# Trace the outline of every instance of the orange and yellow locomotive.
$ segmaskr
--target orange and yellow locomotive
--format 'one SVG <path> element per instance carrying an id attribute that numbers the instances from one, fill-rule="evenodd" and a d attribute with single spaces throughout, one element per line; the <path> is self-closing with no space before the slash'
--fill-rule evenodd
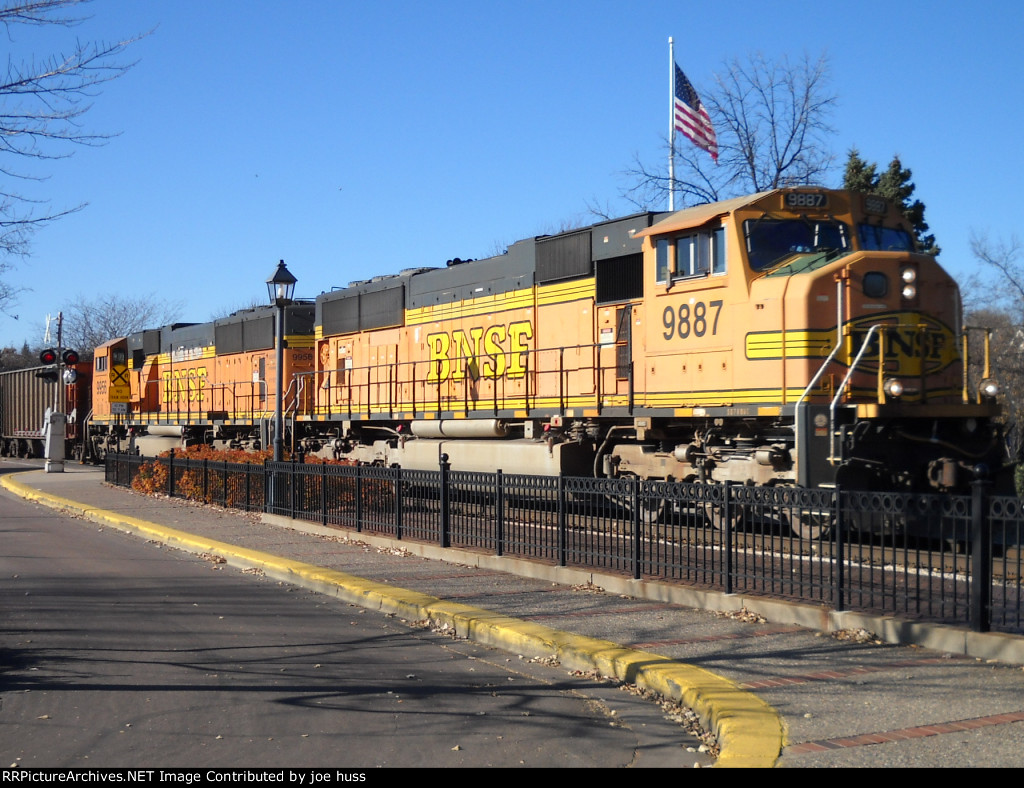
<path id="1" fill-rule="evenodd" d="M 561 234 L 520 240 L 499 257 L 403 271 L 319 296 L 314 306 L 296 303 L 288 340 L 284 400 L 291 444 L 310 453 L 380 464 L 435 469 L 442 452 L 457 469 L 807 486 L 839 484 L 882 489 L 958 489 L 972 479 L 977 466 L 1003 462 L 993 381 L 968 392 L 961 304 L 957 285 L 932 257 L 915 252 L 910 227 L 898 208 L 875 196 L 813 188 L 776 190 L 664 214 L 640 214 Z M 263 443 L 276 396 L 263 367 L 272 360 L 272 336 L 248 347 L 245 338 L 269 308 L 188 329 L 205 335 L 202 342 L 178 346 L 179 326 L 159 330 L 160 351 L 143 336 L 120 340 L 131 356 L 132 399 L 117 428 L 140 444 L 151 435 L 193 442 Z"/>

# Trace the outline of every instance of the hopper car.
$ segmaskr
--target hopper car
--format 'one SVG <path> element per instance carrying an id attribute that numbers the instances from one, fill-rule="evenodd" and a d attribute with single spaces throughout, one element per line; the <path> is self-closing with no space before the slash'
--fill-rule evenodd
<path id="1" fill-rule="evenodd" d="M 91 364 L 80 362 L 71 366 L 76 372 L 75 381 L 69 384 L 44 380 L 38 374 L 55 371 L 53 366 L 41 366 L 0 372 L 0 456 L 10 457 L 43 458 L 48 413 L 56 408 L 62 410 L 66 417 L 65 436 L 65 457 L 81 459 L 86 446 L 85 435 L 87 418 L 90 410 L 91 384 Z"/>

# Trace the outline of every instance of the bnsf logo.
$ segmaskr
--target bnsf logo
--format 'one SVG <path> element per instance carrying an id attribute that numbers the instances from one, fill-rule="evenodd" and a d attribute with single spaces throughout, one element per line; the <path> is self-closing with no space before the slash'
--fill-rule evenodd
<path id="1" fill-rule="evenodd" d="M 161 376 L 163 380 L 163 403 L 184 402 L 202 402 L 203 392 L 207 384 L 207 367 L 198 367 L 185 370 L 164 371 Z"/>
<path id="2" fill-rule="evenodd" d="M 463 380 L 468 376 L 475 380 L 479 378 L 521 377 L 525 375 L 530 341 L 534 335 L 532 324 L 527 320 L 502 325 L 428 334 L 426 340 L 429 353 L 429 370 L 427 381 L 434 383 L 450 380 Z"/>
<path id="3" fill-rule="evenodd" d="M 884 352 L 884 358 L 887 367 L 894 363 L 901 371 L 914 373 L 921 371 L 931 373 L 940 371 L 960 358 L 954 335 L 947 327 L 931 318 L 920 316 L 916 321 L 885 325 L 884 331 L 878 331 L 868 339 L 870 324 L 860 320 L 851 327 L 847 366 L 852 362 L 867 341 L 867 346 L 861 364 L 864 369 L 877 370 L 880 347 Z"/>

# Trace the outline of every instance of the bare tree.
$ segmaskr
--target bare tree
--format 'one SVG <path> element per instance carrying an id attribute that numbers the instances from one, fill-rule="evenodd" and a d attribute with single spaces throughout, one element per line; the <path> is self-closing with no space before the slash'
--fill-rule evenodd
<path id="1" fill-rule="evenodd" d="M 734 58 L 716 76 L 715 90 L 700 93 L 716 131 L 720 159 L 716 165 L 704 151 L 681 140 L 676 146 L 676 192 L 683 205 L 714 201 L 738 195 L 791 185 L 824 183 L 836 159 L 828 144 L 834 131 L 828 121 L 837 100 L 830 88 L 828 59 L 824 54 L 813 60 L 805 55 L 797 64 L 784 57 L 776 62 L 756 53 L 745 64 Z M 626 174 L 631 184 L 621 195 L 641 211 L 663 204 L 671 187 L 667 173 L 648 166 L 637 160 Z"/>
<path id="2" fill-rule="evenodd" d="M 971 238 L 971 251 L 988 276 L 974 275 L 962 286 L 965 308 L 965 325 L 991 328 L 991 375 L 1000 386 L 1000 397 L 1011 458 L 1024 456 L 1024 248 L 1018 238 L 992 240 L 986 235 L 974 232 Z M 981 332 L 974 331 L 969 333 L 971 362 L 969 372 L 972 383 L 976 385 L 982 374 L 983 345 Z"/>
<path id="3" fill-rule="evenodd" d="M 182 303 L 163 300 L 152 295 L 132 297 L 105 293 L 94 297 L 77 296 L 73 302 L 63 307 L 63 346 L 76 348 L 83 357 L 90 357 L 95 348 L 112 339 L 123 337 L 141 330 L 161 327 L 177 320 L 183 308 Z"/>
<path id="4" fill-rule="evenodd" d="M 121 56 L 134 38 L 111 43 L 71 41 L 67 52 L 47 55 L 27 55 L 20 59 L 8 56 L 6 75 L 0 77 L 0 175 L 5 181 L 0 187 L 0 276 L 11 269 L 10 257 L 27 255 L 32 234 L 44 225 L 82 208 L 83 204 L 52 210 L 46 201 L 28 197 L 13 187 L 11 181 L 39 181 L 45 179 L 38 172 L 22 169 L 24 163 L 58 159 L 71 155 L 75 147 L 101 145 L 111 135 L 89 132 L 83 127 L 82 120 L 100 86 L 124 73 L 132 65 L 121 62 Z M 89 0 L 9 0 L 0 4 L 0 24 L 4 27 L 9 42 L 15 41 L 16 28 L 21 25 L 71 28 L 84 20 L 78 12 Z M 0 280 L 0 309 L 9 304 L 18 291 Z"/>

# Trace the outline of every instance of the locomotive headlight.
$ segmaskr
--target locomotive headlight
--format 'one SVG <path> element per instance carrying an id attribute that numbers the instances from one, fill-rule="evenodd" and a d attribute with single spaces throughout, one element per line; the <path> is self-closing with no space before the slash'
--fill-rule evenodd
<path id="1" fill-rule="evenodd" d="M 895 399 L 901 397 L 904 392 L 904 387 L 901 381 L 895 378 L 889 378 L 884 381 L 883 388 L 886 394 L 890 397 Z"/>
<path id="2" fill-rule="evenodd" d="M 989 399 L 994 399 L 999 393 L 999 386 L 993 379 L 987 378 L 981 381 L 979 388 L 982 397 Z"/>
<path id="3" fill-rule="evenodd" d="M 910 267 L 902 269 L 901 273 L 901 277 L 904 283 L 911 284 L 915 282 L 917 277 L 917 273 L 915 269 Z"/>
<path id="4" fill-rule="evenodd" d="M 906 300 L 911 300 L 916 297 L 917 293 L 916 286 L 912 284 L 906 284 L 902 289 L 901 293 L 903 298 Z"/>

